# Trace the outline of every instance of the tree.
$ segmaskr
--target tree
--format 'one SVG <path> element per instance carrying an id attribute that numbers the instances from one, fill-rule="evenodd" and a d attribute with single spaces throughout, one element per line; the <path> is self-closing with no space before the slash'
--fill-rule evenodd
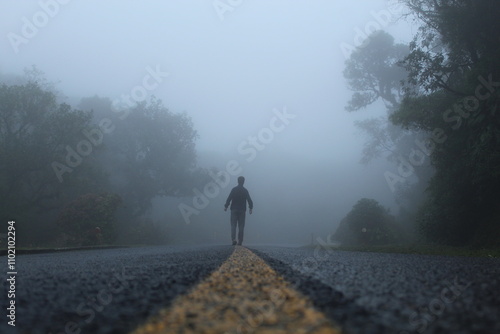
<path id="1" fill-rule="evenodd" d="M 376 158 L 383 157 L 397 166 L 399 171 L 402 165 L 407 165 L 412 161 L 411 157 L 418 155 L 418 161 L 414 162 L 416 168 L 413 169 L 413 178 L 403 178 L 398 175 L 404 182 L 399 181 L 390 187 L 396 192 L 396 199 L 401 208 L 411 216 L 415 213 L 424 196 L 423 191 L 433 171 L 427 156 L 416 147 L 416 142 L 421 142 L 429 135 L 421 129 L 405 129 L 398 125 L 392 124 L 388 118 L 398 109 L 405 91 L 403 84 L 408 75 L 407 70 L 400 64 L 410 52 L 408 45 L 394 43 L 394 38 L 386 32 L 378 31 L 368 37 L 370 41 L 365 47 L 356 49 L 348 60 L 343 74 L 350 89 L 354 92 L 346 107 L 346 111 L 358 111 L 380 101 L 384 103 L 388 116 L 357 121 L 356 125 L 368 136 L 363 152 L 362 163 L 367 163 Z M 414 86 L 407 85 L 407 91 L 412 87 Z"/>
<path id="2" fill-rule="evenodd" d="M 0 201 L 2 205 L 0 211 L 0 218 L 4 221 L 11 219 L 19 219 L 19 227 L 23 232 L 36 227 L 38 222 L 43 221 L 38 215 L 56 208 L 64 201 L 64 195 L 72 194 L 79 189 L 87 189 L 93 184 L 89 177 L 93 172 L 88 169 L 88 162 L 82 162 L 80 176 L 67 183 L 59 182 L 51 165 L 56 161 L 64 161 L 68 154 L 67 147 L 74 147 L 79 138 L 74 134 L 80 133 L 89 123 L 91 114 L 72 109 L 69 105 L 57 103 L 54 93 L 43 89 L 36 83 L 30 82 L 23 85 L 0 85 Z"/>
<path id="3" fill-rule="evenodd" d="M 372 199 L 362 198 L 356 203 L 348 214 L 342 220 L 332 239 L 339 241 L 343 244 L 350 245 L 372 245 L 392 243 L 399 241 L 398 229 L 394 221 L 394 217 L 390 215 L 389 210 L 380 205 L 376 200 Z"/>
<path id="4" fill-rule="evenodd" d="M 111 190 L 122 197 L 128 216 L 136 218 L 147 213 L 153 199 L 158 196 L 181 196 L 189 193 L 193 180 L 197 176 L 196 159 L 194 142 L 197 136 L 190 118 L 184 113 L 173 113 L 163 106 L 161 101 L 153 97 L 148 103 L 142 102 L 127 110 L 115 110 L 110 100 L 105 98 L 94 97 L 81 100 L 80 108 L 94 110 L 94 123 L 103 118 L 112 119 L 114 130 L 106 135 L 104 142 L 104 150 L 98 154 L 97 158 L 109 176 Z"/>
<path id="5" fill-rule="evenodd" d="M 28 244 L 44 242 L 55 236 L 57 214 L 69 202 L 77 198 L 88 206 L 90 218 L 79 222 L 65 222 L 60 225 L 67 234 L 82 234 L 81 226 L 87 226 L 88 222 L 102 221 L 93 215 L 91 206 L 99 198 L 79 197 L 83 194 L 114 193 L 123 200 L 124 206 L 119 210 L 126 221 L 130 222 L 147 212 L 156 196 L 179 196 L 190 193 L 194 181 L 209 178 L 195 166 L 194 142 L 197 136 L 190 119 L 186 114 L 175 114 L 168 111 L 159 100 L 152 98 L 149 103 L 143 102 L 125 110 L 114 110 L 109 99 L 96 97 L 83 100 L 79 109 L 75 109 L 64 103 L 58 103 L 53 87 L 44 80 L 36 68 L 26 74 L 37 81 L 19 85 L 0 85 L 0 202 L 0 220 L 17 220 L 19 232 L 23 234 L 22 241 Z M 104 235 L 112 236 L 111 231 L 104 228 Z M 117 230 L 125 226 L 119 225 Z"/>
<path id="6" fill-rule="evenodd" d="M 346 66 L 343 73 L 349 88 L 354 92 L 345 109 L 349 111 L 357 111 L 367 107 L 380 100 L 384 103 L 389 116 L 399 106 L 403 91 L 402 82 L 408 75 L 399 63 L 409 52 L 408 46 L 401 44 L 394 44 L 394 38 L 386 32 L 377 31 L 368 37 L 370 41 L 366 47 L 356 49 L 346 62 Z M 404 131 L 388 122 L 387 117 L 381 118 L 369 119 L 357 122 L 356 125 L 366 133 L 370 139 L 365 146 L 362 162 L 367 163 L 371 160 L 382 155 L 395 162 L 403 150 L 398 145 L 404 137 L 414 135 Z"/>
<path id="7" fill-rule="evenodd" d="M 492 231 L 500 241 L 500 233 L 496 222 L 500 217 L 497 200 L 500 195 L 500 117 L 496 111 L 500 100 L 499 86 L 500 74 L 500 45 L 498 41 L 500 2 L 492 0 L 477 1 L 463 0 L 405 0 L 407 5 L 422 24 L 419 33 L 411 44 L 411 51 L 403 62 L 409 73 L 408 83 L 418 86 L 419 90 L 407 91 L 399 109 L 390 117 L 394 123 L 409 129 L 422 129 L 433 134 L 431 160 L 436 172 L 430 181 L 427 204 L 422 208 L 419 220 L 422 231 L 430 240 L 459 245 L 484 243 L 484 231 Z"/>
<path id="8" fill-rule="evenodd" d="M 355 92 L 347 105 L 346 110 L 351 111 L 356 111 L 366 107 L 371 104 L 380 99 L 384 102 L 389 110 L 393 110 L 397 106 L 402 95 L 401 81 L 406 78 L 407 72 L 398 64 L 409 52 L 408 46 L 403 44 L 394 44 L 394 37 L 383 31 L 377 31 L 368 36 L 369 42 L 367 47 L 357 48 L 346 62 L 346 66 L 343 73 L 347 81 L 349 87 Z"/>
<path id="9" fill-rule="evenodd" d="M 459 97 L 465 97 L 470 93 L 461 88 L 462 84 L 466 84 L 467 78 L 474 80 L 485 71 L 492 74 L 499 74 L 498 57 L 500 53 L 500 48 L 497 37 L 500 24 L 497 19 L 500 10 L 498 1 L 494 0 L 471 1 L 467 0 L 402 0 L 409 8 L 416 19 L 422 23 L 414 40 L 410 45 L 411 52 L 404 62 L 409 73 L 409 81 L 421 87 L 424 92 L 430 93 L 442 90 L 452 93 Z"/>

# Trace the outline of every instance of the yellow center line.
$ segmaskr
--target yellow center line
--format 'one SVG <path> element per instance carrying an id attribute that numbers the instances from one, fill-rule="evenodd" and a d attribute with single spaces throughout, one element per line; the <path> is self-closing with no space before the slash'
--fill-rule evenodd
<path id="1" fill-rule="evenodd" d="M 157 333 L 293 333 L 337 334 L 341 332 L 337 326 L 323 314 L 314 308 L 311 301 L 296 290 L 261 259 L 245 247 L 237 246 L 231 256 L 214 272 L 185 295 L 177 297 L 169 308 L 161 310 L 157 315 L 151 318 L 132 333 L 136 334 Z"/>

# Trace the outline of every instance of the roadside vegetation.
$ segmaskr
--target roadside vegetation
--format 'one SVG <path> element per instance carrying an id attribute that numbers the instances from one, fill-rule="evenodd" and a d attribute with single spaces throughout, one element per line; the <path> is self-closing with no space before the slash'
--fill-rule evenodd
<path id="1" fill-rule="evenodd" d="M 204 180 L 206 174 L 196 167 L 194 144 L 197 137 L 190 118 L 186 114 L 170 112 L 161 101 L 154 98 L 128 106 L 114 106 L 109 98 L 95 96 L 81 99 L 74 107 L 64 102 L 62 96 L 36 67 L 26 71 L 25 76 L 0 85 L 0 203 L 0 221 L 16 220 L 18 247 L 76 247 L 118 243 L 122 244 L 137 243 L 147 244 L 165 242 L 168 236 L 159 225 L 146 217 L 154 198 L 180 196 L 187 193 L 196 181 Z"/>
<path id="2" fill-rule="evenodd" d="M 500 211 L 498 203 L 500 196 L 500 114 L 497 109 L 500 102 L 500 44 L 498 40 L 500 5 L 499 1 L 433 0 L 402 0 L 409 10 L 407 17 L 420 24 L 420 28 L 410 45 L 396 44 L 392 36 L 382 31 L 374 32 L 366 43 L 354 51 L 346 63 L 344 75 L 353 94 L 345 110 L 352 112 L 372 107 L 377 102 L 383 102 L 386 108 L 386 116 L 362 121 L 357 124 L 368 136 L 362 161 L 368 163 L 375 158 L 384 158 L 394 164 L 394 169 L 385 172 L 386 182 L 396 197 L 401 210 L 393 217 L 372 199 L 361 199 L 340 223 L 333 239 L 343 244 L 342 249 L 359 249 L 416 253 L 497 255 L 500 242 Z"/>

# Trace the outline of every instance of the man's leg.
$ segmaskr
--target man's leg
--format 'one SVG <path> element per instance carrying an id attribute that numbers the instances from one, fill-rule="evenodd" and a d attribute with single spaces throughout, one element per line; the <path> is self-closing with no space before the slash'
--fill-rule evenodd
<path id="1" fill-rule="evenodd" d="M 231 211 L 230 221 L 231 229 L 231 238 L 233 245 L 236 243 L 236 228 L 238 217 L 237 212 L 235 211 Z"/>
<path id="2" fill-rule="evenodd" d="M 238 219 L 238 244 L 241 245 L 243 241 L 244 232 L 245 222 L 245 212 L 243 211 L 241 212 L 240 213 Z"/>

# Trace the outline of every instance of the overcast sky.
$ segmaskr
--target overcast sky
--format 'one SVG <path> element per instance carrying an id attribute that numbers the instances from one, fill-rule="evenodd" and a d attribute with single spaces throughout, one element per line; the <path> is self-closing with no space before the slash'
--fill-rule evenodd
<path id="1" fill-rule="evenodd" d="M 206 163 L 221 164 L 231 157 L 247 163 L 247 174 L 262 178 L 257 170 L 266 166 L 275 173 L 283 171 L 293 179 L 294 166 L 271 158 L 287 156 L 313 168 L 299 173 L 322 174 L 325 181 L 322 186 L 335 195 L 331 200 L 348 206 L 339 215 L 344 216 L 356 200 L 362 197 L 375 197 L 385 205 L 392 205 L 392 196 L 382 174 L 386 165 L 380 162 L 368 167 L 359 165 L 364 138 L 353 124 L 354 120 L 384 115 L 383 108 L 374 108 L 356 113 L 348 113 L 343 109 L 350 96 L 342 72 L 348 48 L 359 44 L 370 29 L 381 28 L 392 34 L 398 42 L 409 42 L 415 29 L 407 21 L 389 22 L 398 19 L 401 12 L 394 1 L 374 0 L 335 1 L 331 0 L 276 1 L 268 0 L 247 1 L 227 0 L 152 1 L 52 0 L 28 1 L 0 0 L 0 25 L 1 73 L 21 74 L 24 68 L 34 65 L 47 74 L 48 80 L 58 82 L 57 88 L 72 99 L 97 95 L 118 100 L 123 94 L 140 93 L 147 75 L 156 72 L 157 81 L 148 79 L 146 92 L 160 98 L 171 111 L 190 114 L 199 135 L 197 148 Z M 267 140 L 264 151 L 250 162 L 246 161 L 251 153 L 244 154 L 237 150 L 251 147 L 243 142 L 271 126 L 274 121 L 273 138 Z M 283 128 L 273 119 L 278 111 L 282 114 L 291 114 Z M 314 188 L 306 189 L 313 197 Z"/>

